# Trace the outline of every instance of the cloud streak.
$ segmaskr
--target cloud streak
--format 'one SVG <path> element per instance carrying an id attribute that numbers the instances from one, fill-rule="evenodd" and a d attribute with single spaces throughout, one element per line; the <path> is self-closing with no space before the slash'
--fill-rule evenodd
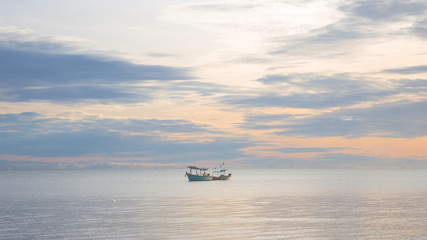
<path id="1" fill-rule="evenodd" d="M 240 125 L 244 128 L 256 130 L 271 130 L 280 135 L 291 136 L 325 137 L 334 136 L 344 136 L 349 138 L 375 136 L 412 138 L 425 136 L 427 132 L 423 119 L 427 117 L 423 109 L 427 109 L 426 95 L 427 87 L 427 80 L 422 79 L 414 80 L 405 79 L 397 80 L 390 80 L 380 83 L 374 78 L 366 79 L 345 74 L 329 76 L 321 76 L 313 74 L 293 74 L 288 75 L 268 75 L 257 80 L 267 86 L 273 86 L 275 90 L 253 92 L 247 95 L 225 97 L 224 101 L 228 104 L 233 104 L 237 106 L 252 108 L 301 108 L 315 110 L 317 114 L 307 113 L 252 115 L 246 116 L 246 121 Z M 389 70 L 384 72 L 396 72 L 402 74 L 418 73 L 423 70 L 424 66 Z"/>
<path id="2" fill-rule="evenodd" d="M 345 6 L 340 9 L 348 11 L 357 16 L 365 18 L 374 21 L 395 21 L 399 20 L 404 17 L 413 16 L 418 16 L 423 15 L 427 8 L 427 3 L 420 1 L 414 1 L 391 0 L 387 1 L 356 1 L 353 3 Z"/>
<path id="3" fill-rule="evenodd" d="M 392 73 L 401 74 L 405 75 L 410 74 L 427 73 L 427 65 L 422 65 L 418 66 L 414 66 L 410 67 L 398 68 L 384 70 L 384 72 Z"/>
<path id="4" fill-rule="evenodd" d="M 10 155 L 24 155 L 42 158 L 60 157 L 74 157 L 78 159 L 93 156 L 102 156 L 107 159 L 114 156 L 125 155 L 129 160 L 141 158 L 156 159 L 164 163 L 182 163 L 204 159 L 225 160 L 241 156 L 238 149 L 248 144 L 243 140 L 239 141 L 231 141 L 219 138 L 204 143 L 171 141 L 162 138 L 156 132 L 163 132 L 167 134 L 185 133 L 192 134 L 197 138 L 197 134 L 214 132 L 201 126 L 182 121 L 162 120 L 142 120 L 130 119 L 124 120 L 87 118 L 77 121 L 68 121 L 57 118 L 47 118 L 36 113 L 23 113 L 19 114 L 0 114 L 1 125 L 0 130 L 0 153 Z"/>
<path id="5" fill-rule="evenodd" d="M 380 84 L 370 80 L 366 80 L 362 78 L 355 78 L 349 75 L 343 74 L 328 76 L 324 76 L 312 74 L 291 74 L 289 75 L 269 75 L 259 79 L 257 81 L 270 86 L 274 86 L 270 92 L 259 92 L 257 96 L 230 96 L 225 98 L 224 101 L 229 104 L 234 104 L 242 106 L 263 107 L 273 106 L 278 107 L 309 108 L 319 108 L 342 107 L 352 105 L 363 102 L 377 100 L 396 93 L 396 90 L 383 90 Z"/>
<path id="6" fill-rule="evenodd" d="M 68 102 L 90 100 L 127 102 L 144 101 L 149 98 L 147 94 L 136 92 L 132 84 L 149 80 L 162 81 L 167 81 L 192 79 L 189 69 L 155 65 L 140 65 L 120 60 L 115 60 L 99 56 L 83 54 L 67 54 L 42 51 L 47 43 L 41 42 L 32 42 L 31 45 L 35 50 L 8 48 L 0 46 L 0 91 L 2 92 L 1 101 L 22 101 L 43 100 L 63 102 Z M 56 47 L 61 45 L 56 43 Z"/>
<path id="7" fill-rule="evenodd" d="M 34 52 L 5 49 L 0 49 L 0 77 L 4 80 L 0 83 L 2 87 L 32 86 L 38 86 L 48 84 L 67 84 L 87 82 L 104 83 L 119 83 L 146 80 L 179 80 L 191 78 L 188 70 L 162 66 L 138 65 L 123 61 L 102 59 L 94 56 L 72 54 L 57 54 Z"/>
<path id="8" fill-rule="evenodd" d="M 275 130 L 275 134 L 289 136 L 321 137 L 342 136 L 349 138 L 359 138 L 372 136 L 410 138 L 421 137 L 427 135 L 427 128 L 424 122 L 427 115 L 423 109 L 427 109 L 427 101 L 411 103 L 397 103 L 380 105 L 361 109 L 345 109 L 323 114 L 319 116 L 306 116 L 303 118 L 278 115 L 279 116 L 266 116 L 263 118 L 248 118 L 248 124 L 246 125 L 252 129 L 271 129 Z M 283 121 L 284 123 L 278 125 L 277 121 Z M 276 124 L 269 123 L 268 120 L 276 122 Z"/>

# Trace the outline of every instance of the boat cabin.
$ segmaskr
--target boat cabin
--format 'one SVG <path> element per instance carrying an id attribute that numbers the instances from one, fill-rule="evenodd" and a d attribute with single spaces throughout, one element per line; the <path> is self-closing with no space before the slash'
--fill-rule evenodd
<path id="1" fill-rule="evenodd" d="M 205 172 L 209 169 L 207 168 L 201 168 L 194 166 L 188 166 L 189 170 L 188 174 L 202 176 L 210 176 L 210 174 Z"/>
<path id="2" fill-rule="evenodd" d="M 227 169 L 222 169 L 220 170 L 215 170 L 212 172 L 213 180 L 228 180 L 230 179 L 232 174 L 230 173 L 227 175 L 226 173 Z"/>

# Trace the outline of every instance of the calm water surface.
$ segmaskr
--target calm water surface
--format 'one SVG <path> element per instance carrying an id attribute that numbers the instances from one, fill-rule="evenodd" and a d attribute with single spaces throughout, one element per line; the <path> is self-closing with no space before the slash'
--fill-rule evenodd
<path id="1" fill-rule="evenodd" d="M 427 239 L 427 170 L 232 170 L 233 177 L 231 181 L 190 182 L 184 177 L 185 169 L 175 170 L 62 170 L 40 171 L 0 171 L 0 239 Z"/>

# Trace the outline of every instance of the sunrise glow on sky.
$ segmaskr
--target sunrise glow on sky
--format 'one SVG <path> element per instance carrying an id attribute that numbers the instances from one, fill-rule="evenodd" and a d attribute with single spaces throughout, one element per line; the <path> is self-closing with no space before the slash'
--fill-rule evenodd
<path id="1" fill-rule="evenodd" d="M 385 1 L 255 0 L 201 1 L 187 0 L 143 1 L 127 0 L 5 1 L 0 2 L 0 168 L 184 167 L 190 164 L 213 167 L 225 162 L 228 167 L 240 168 L 427 168 L 427 1 Z"/>

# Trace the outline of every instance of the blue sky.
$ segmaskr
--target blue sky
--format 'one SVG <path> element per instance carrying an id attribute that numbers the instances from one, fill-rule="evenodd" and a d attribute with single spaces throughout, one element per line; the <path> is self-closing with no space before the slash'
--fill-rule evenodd
<path id="1" fill-rule="evenodd" d="M 31 1 L 1 1 L 0 6 L 0 168 L 170 167 L 182 167 L 192 164 L 214 167 L 222 163 L 235 168 L 427 168 L 427 59 L 427 3 L 423 1 L 318 1 L 314 0 L 300 1 L 255 0 L 207 1 L 176 0 L 158 1 L 105 1 L 85 0 L 62 1 L 35 0 Z"/>

